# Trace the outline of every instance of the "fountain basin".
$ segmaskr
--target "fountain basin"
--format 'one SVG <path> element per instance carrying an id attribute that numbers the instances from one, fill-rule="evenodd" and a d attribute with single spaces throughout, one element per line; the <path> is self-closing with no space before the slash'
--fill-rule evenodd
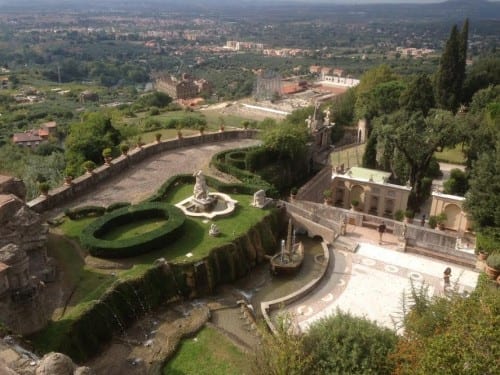
<path id="1" fill-rule="evenodd" d="M 208 194 L 207 198 L 203 199 L 196 199 L 193 195 L 174 205 L 183 211 L 186 216 L 195 217 L 204 217 L 212 220 L 214 217 L 227 215 L 233 212 L 238 201 L 234 200 L 227 194 L 217 192 L 213 192 Z"/>

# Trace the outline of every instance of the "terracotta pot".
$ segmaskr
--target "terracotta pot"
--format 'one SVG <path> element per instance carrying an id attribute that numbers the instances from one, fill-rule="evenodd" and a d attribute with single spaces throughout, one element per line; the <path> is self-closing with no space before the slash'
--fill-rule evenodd
<path id="1" fill-rule="evenodd" d="M 496 280 L 497 278 L 500 274 L 500 270 L 491 267 L 486 264 L 485 268 L 485 272 L 492 280 Z"/>
<path id="2" fill-rule="evenodd" d="M 73 177 L 69 176 L 66 176 L 64 179 L 64 184 L 67 185 L 71 185 L 72 183 Z"/>
<path id="3" fill-rule="evenodd" d="M 483 261 L 485 261 L 488 255 L 487 253 L 483 252 L 479 252 L 478 255 L 478 260 Z"/>

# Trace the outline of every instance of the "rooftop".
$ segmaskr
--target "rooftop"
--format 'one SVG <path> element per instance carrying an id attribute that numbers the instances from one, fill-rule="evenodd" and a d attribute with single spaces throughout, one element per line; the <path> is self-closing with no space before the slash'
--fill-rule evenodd
<path id="1" fill-rule="evenodd" d="M 378 183 L 383 183 L 389 179 L 392 173 L 377 170 L 359 167 L 352 167 L 345 173 L 350 177 L 356 179 L 371 181 Z"/>

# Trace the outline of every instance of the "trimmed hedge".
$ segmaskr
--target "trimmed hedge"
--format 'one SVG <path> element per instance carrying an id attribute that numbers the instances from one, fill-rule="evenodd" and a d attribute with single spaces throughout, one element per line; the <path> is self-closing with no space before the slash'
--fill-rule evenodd
<path id="1" fill-rule="evenodd" d="M 232 151 L 225 154 L 225 162 L 228 164 L 240 169 L 245 170 L 246 168 L 246 164 L 245 160 L 246 158 L 247 152 L 246 152 L 239 150 L 235 150 L 237 151 Z"/>
<path id="2" fill-rule="evenodd" d="M 132 204 L 128 202 L 115 202 L 117 203 L 113 203 L 106 208 L 107 213 L 108 212 L 111 212 L 121 208 L 130 206 Z"/>
<path id="3" fill-rule="evenodd" d="M 275 187 L 271 184 L 264 180 L 259 176 L 251 172 L 239 168 L 226 162 L 226 155 L 236 152 L 233 150 L 227 150 L 218 153 L 213 156 L 211 160 L 210 165 L 220 171 L 234 176 L 240 180 L 243 184 L 237 184 L 241 186 L 239 192 L 246 194 L 252 194 L 261 189 L 265 190 L 267 196 L 273 197 L 277 197 L 278 193 Z M 236 150 L 239 152 L 248 152 L 254 149 L 254 147 L 250 148 Z M 229 185 L 219 182 L 221 189 Z M 233 189 L 236 184 L 233 184 Z"/>
<path id="4" fill-rule="evenodd" d="M 105 258 L 111 258 L 130 257 L 158 249 L 162 247 L 167 243 L 176 239 L 181 232 L 185 219 L 185 215 L 181 210 L 174 206 L 169 204 L 156 202 L 150 202 L 134 206 L 126 207 L 111 212 L 89 224 L 82 232 L 80 236 L 81 243 L 93 256 Z M 166 223 L 160 227 L 154 230 L 132 238 L 111 241 L 99 238 L 111 229 L 124 224 L 139 220 L 147 219 L 153 217 L 159 217 L 167 219 Z"/>
<path id="5" fill-rule="evenodd" d="M 106 208 L 101 206 L 82 206 L 65 210 L 65 215 L 72 220 L 76 220 L 81 219 L 87 217 L 98 216 L 102 216 L 106 212 Z"/>

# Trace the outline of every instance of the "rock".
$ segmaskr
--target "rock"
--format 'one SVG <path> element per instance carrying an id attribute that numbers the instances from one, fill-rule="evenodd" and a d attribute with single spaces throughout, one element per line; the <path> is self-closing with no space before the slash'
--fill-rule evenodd
<path id="1" fill-rule="evenodd" d="M 40 362 L 40 364 L 36 370 L 35 375 L 73 375 L 75 371 L 75 366 L 70 357 L 69 357 L 61 353 L 52 352 L 45 355 Z"/>
<path id="2" fill-rule="evenodd" d="M 12 194 L 24 201 L 26 196 L 26 187 L 23 181 L 19 179 L 9 176 L 0 175 L 0 194 Z"/>

